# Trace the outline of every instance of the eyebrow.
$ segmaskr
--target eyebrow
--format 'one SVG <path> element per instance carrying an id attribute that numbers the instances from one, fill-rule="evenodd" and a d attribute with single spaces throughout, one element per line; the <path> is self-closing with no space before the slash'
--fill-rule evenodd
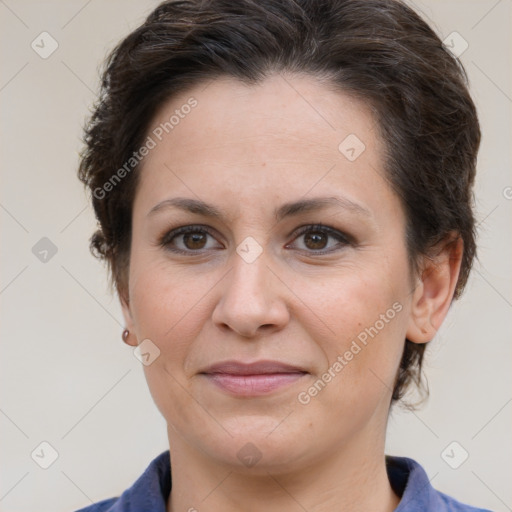
<path id="1" fill-rule="evenodd" d="M 340 207 L 351 212 L 369 217 L 373 216 L 371 211 L 359 204 L 352 201 L 345 197 L 317 197 L 319 198 L 306 199 L 285 203 L 274 210 L 274 218 L 279 221 L 286 217 L 296 216 L 303 213 L 317 211 L 334 206 Z M 177 208 L 187 211 L 191 213 L 221 220 L 226 216 L 215 206 L 196 199 L 179 197 L 175 197 L 162 201 L 151 208 L 147 215 L 151 216 L 160 211 L 169 208 Z"/>

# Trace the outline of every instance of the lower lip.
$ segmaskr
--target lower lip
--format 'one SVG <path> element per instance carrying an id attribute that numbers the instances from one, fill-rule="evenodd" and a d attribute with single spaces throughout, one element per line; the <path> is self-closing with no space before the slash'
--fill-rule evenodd
<path id="1" fill-rule="evenodd" d="M 214 374 L 204 374 L 208 379 L 223 390 L 239 396 L 255 396 L 267 394 L 294 383 L 306 374 L 301 372 L 296 373 L 261 374 L 253 375 L 244 375 L 222 374 L 218 373 Z"/>

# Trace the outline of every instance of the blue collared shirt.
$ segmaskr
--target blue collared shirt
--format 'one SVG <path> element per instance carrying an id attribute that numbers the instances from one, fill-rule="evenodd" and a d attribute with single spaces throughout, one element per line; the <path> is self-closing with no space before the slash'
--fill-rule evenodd
<path id="1" fill-rule="evenodd" d="M 433 488 L 423 468 L 415 461 L 408 458 L 387 456 L 386 461 L 388 476 L 392 487 L 401 500 L 394 512 L 489 512 L 491 511 L 466 505 Z M 120 497 L 109 498 L 75 512 L 166 512 L 167 501 L 171 490 L 170 454 L 168 449 L 155 458 L 131 487 L 124 491 Z"/>

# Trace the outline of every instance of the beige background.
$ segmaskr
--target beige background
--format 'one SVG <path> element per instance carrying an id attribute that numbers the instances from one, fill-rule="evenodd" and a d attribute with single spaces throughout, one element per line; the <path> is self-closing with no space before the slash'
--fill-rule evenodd
<path id="1" fill-rule="evenodd" d="M 96 224 L 76 174 L 82 124 L 96 94 L 99 64 L 113 45 L 141 22 L 157 2 L 128 0 L 78 0 L 58 1 L 0 0 L 0 43 L 2 62 L 0 81 L 1 123 L 1 172 L 0 219 L 2 232 L 0 288 L 2 353 L 0 373 L 0 511 L 38 512 L 67 512 L 119 493 L 131 485 L 155 456 L 167 448 L 165 425 L 150 397 L 140 364 L 121 341 L 122 319 L 116 298 L 109 295 L 104 269 L 88 252 L 88 239 Z M 511 0 L 417 1 L 417 5 L 443 39 L 456 30 L 470 45 L 460 58 L 468 71 L 483 130 L 483 142 L 478 165 L 477 204 L 480 255 L 464 297 L 455 305 L 428 354 L 426 369 L 432 394 L 427 406 L 412 414 L 396 409 L 390 419 L 387 453 L 410 456 L 423 464 L 435 487 L 464 501 L 497 511 L 511 510 L 512 429 L 511 342 L 511 238 L 512 181 L 511 170 Z M 440 454 L 454 440 L 469 453 L 469 458 L 457 469 L 450 468 Z M 43 440 L 51 444 L 60 456 L 45 471 L 30 456 Z M 58 42 L 58 49 L 45 60 L 31 48 L 31 42 L 45 30 Z M 57 254 L 42 263 L 31 250 L 45 236 L 57 247 Z"/>

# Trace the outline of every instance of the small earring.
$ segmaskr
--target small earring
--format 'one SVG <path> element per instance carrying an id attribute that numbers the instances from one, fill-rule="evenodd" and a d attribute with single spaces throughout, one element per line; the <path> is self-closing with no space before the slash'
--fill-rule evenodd
<path id="1" fill-rule="evenodd" d="M 125 343 L 126 343 L 130 333 L 128 329 L 125 329 L 122 334 L 122 338 Z"/>

